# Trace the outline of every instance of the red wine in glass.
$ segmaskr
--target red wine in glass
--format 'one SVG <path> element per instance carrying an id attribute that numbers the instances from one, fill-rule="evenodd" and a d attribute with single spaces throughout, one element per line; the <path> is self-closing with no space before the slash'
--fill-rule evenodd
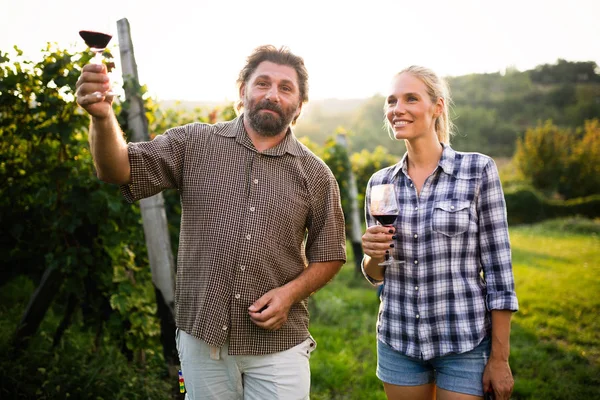
<path id="1" fill-rule="evenodd" d="M 108 45 L 111 39 L 112 39 L 112 35 L 105 33 L 95 31 L 87 30 L 80 30 L 79 34 L 91 51 L 95 53 L 94 57 L 90 63 L 97 64 L 102 64 L 102 54 Z M 117 94 L 111 91 L 106 92 L 102 94 L 105 96 L 114 96 Z"/>
<path id="2" fill-rule="evenodd" d="M 112 38 L 112 35 L 100 32 L 90 31 L 86 30 L 82 30 L 78 32 L 80 35 L 91 50 L 97 53 L 103 51 L 107 46 Z"/>
<path id="3" fill-rule="evenodd" d="M 374 218 L 382 224 L 380 225 L 388 226 L 393 224 L 397 217 L 397 214 L 389 214 L 387 215 L 373 215 Z"/>

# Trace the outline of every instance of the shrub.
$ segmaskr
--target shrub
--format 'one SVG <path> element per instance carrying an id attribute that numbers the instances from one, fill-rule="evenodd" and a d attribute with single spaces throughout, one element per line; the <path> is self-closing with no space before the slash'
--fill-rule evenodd
<path id="1" fill-rule="evenodd" d="M 534 189 L 524 186 L 505 193 L 508 218 L 509 225 L 532 223 L 554 218 L 579 216 L 589 218 L 596 218 L 600 217 L 600 195 L 595 195 L 569 200 L 550 200 L 546 198 L 539 192 Z"/>
<path id="2" fill-rule="evenodd" d="M 552 121 L 546 121 L 543 125 L 538 123 L 538 126 L 527 130 L 523 138 L 517 140 L 517 147 L 514 158 L 515 163 L 520 172 L 539 190 L 551 192 L 558 188 L 560 178 L 565 175 L 565 171 L 569 154 L 573 139 L 570 131 L 561 129 L 550 122 Z"/>
<path id="3" fill-rule="evenodd" d="M 596 119 L 586 121 L 583 128 L 578 129 L 574 132 L 569 129 L 562 129 L 554 125 L 549 121 L 527 130 L 524 137 L 518 140 L 514 160 L 516 166 L 520 173 L 537 189 L 549 194 L 557 193 L 563 198 L 569 199 L 587 196 L 600 193 L 600 165 L 598 161 L 600 157 L 600 122 Z"/>

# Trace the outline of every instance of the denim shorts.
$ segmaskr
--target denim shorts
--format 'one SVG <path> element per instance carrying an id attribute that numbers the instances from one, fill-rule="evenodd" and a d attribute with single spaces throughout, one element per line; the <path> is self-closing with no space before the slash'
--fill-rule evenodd
<path id="1" fill-rule="evenodd" d="M 436 386 L 449 391 L 478 396 L 484 396 L 482 382 L 483 372 L 489 358 L 491 346 L 491 342 L 488 336 L 473 350 L 459 354 L 451 354 L 425 361 L 417 358 L 408 357 L 393 349 L 386 344 L 378 340 L 377 347 L 378 360 L 377 371 L 378 378 L 386 383 L 401 386 L 418 386 L 435 382 Z"/>

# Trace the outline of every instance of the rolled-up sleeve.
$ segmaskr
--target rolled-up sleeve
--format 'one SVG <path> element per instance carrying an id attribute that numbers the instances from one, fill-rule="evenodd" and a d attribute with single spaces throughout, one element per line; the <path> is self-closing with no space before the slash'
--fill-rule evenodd
<path id="1" fill-rule="evenodd" d="M 186 126 L 169 129 L 165 134 L 157 136 L 151 141 L 128 144 L 128 153 L 131 171 L 131 180 L 129 184 L 120 186 L 121 193 L 129 203 L 152 196 L 166 189 L 172 188 L 181 189 L 185 155 L 186 137 Z"/>
<path id="2" fill-rule="evenodd" d="M 514 281 L 505 200 L 497 169 L 494 162 L 491 158 L 483 170 L 482 181 L 477 205 L 479 218 L 479 240 L 481 264 L 483 269 L 487 287 L 486 306 L 488 310 L 505 310 L 518 311 L 518 303 L 514 285 Z"/>
<path id="3" fill-rule="evenodd" d="M 379 286 L 383 284 L 383 280 L 376 280 L 370 277 L 366 272 L 364 268 L 364 256 L 361 262 L 361 271 L 366 280 L 372 285 L 375 286 Z"/>

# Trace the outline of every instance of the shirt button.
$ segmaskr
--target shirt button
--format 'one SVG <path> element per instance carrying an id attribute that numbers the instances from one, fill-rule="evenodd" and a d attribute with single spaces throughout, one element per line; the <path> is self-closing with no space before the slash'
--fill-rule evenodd
<path id="1" fill-rule="evenodd" d="M 255 211 L 255 207 L 250 207 L 250 211 L 253 212 Z"/>
<path id="2" fill-rule="evenodd" d="M 418 207 L 415 207 L 414 211 L 415 209 L 415 211 L 418 210 Z"/>
<path id="3" fill-rule="evenodd" d="M 415 290 L 418 291 L 418 286 L 415 286 Z"/>
<path id="4" fill-rule="evenodd" d="M 418 234 L 414 234 L 414 237 L 415 239 L 418 238 Z"/>
<path id="5" fill-rule="evenodd" d="M 235 298 L 238 299 L 240 299 L 241 295 L 239 294 L 235 294 Z"/>
<path id="6" fill-rule="evenodd" d="M 229 328 L 225 325 L 223 325 L 222 328 L 223 331 L 225 331 Z"/>
<path id="7" fill-rule="evenodd" d="M 414 264 L 418 264 L 418 260 L 414 260 Z"/>
<path id="8" fill-rule="evenodd" d="M 453 210 L 456 208 L 453 206 L 449 207 Z"/>
<path id="9" fill-rule="evenodd" d="M 247 234 L 246 237 L 247 240 L 250 240 L 251 239 L 251 235 L 249 234 Z"/>
<path id="10" fill-rule="evenodd" d="M 419 314 L 417 314 L 416 317 L 418 320 L 420 318 Z"/>
<path id="11" fill-rule="evenodd" d="M 413 183 L 410 183 L 410 187 L 413 187 L 414 186 Z"/>
<path id="12" fill-rule="evenodd" d="M 241 271 L 245 271 L 246 267 L 247 266 L 241 266 L 240 269 Z"/>
<path id="13" fill-rule="evenodd" d="M 253 183 L 254 181 L 254 184 L 258 184 L 259 180 L 258 182 L 258 179 L 254 179 Z"/>

